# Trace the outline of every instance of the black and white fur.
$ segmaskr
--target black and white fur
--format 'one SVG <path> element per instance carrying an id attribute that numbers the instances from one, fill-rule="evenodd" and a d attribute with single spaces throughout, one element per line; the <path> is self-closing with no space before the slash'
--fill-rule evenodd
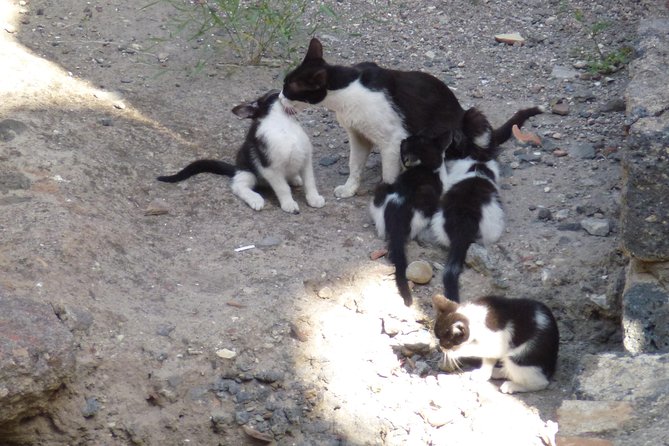
<path id="1" fill-rule="evenodd" d="M 556 369 L 559 346 L 559 330 L 555 319 L 549 308 L 541 302 L 529 299 L 511 299 L 495 296 L 486 296 L 461 305 L 447 299 L 441 295 L 435 295 L 433 299 L 433 305 L 437 313 L 434 328 L 440 347 L 444 354 L 442 368 L 452 370 L 459 368 L 459 358 L 482 358 L 482 367 L 472 372 L 472 377 L 484 381 L 491 379 L 505 379 L 499 390 L 508 394 L 541 390 L 546 388 Z M 499 360 L 501 367 L 494 367 Z"/>
<path id="2" fill-rule="evenodd" d="M 442 178 L 445 178 L 444 150 L 430 150 L 412 151 L 416 146 L 413 141 L 417 136 L 410 136 L 401 143 L 401 161 L 406 168 L 393 184 L 382 183 L 376 188 L 373 200 L 370 204 L 370 210 L 379 238 L 388 238 L 388 252 L 389 258 L 396 268 L 395 279 L 398 290 L 407 306 L 412 305 L 412 297 L 406 275 L 407 261 L 405 250 L 406 241 L 415 238 L 430 227 L 431 219 L 438 210 L 439 200 L 443 190 Z M 448 132 L 440 138 L 436 145 L 445 149 L 452 143 L 452 133 Z"/>
<path id="3" fill-rule="evenodd" d="M 307 203 L 310 207 L 319 208 L 325 205 L 325 200 L 317 191 L 312 163 L 312 146 L 308 136 L 294 117 L 292 111 L 288 112 L 278 99 L 279 90 L 272 90 L 252 102 L 240 104 L 231 110 L 238 116 L 252 119 L 252 124 L 248 131 L 244 142 L 237 153 L 235 166 L 224 161 L 204 159 L 193 162 L 176 174 L 169 176 L 159 176 L 158 180 L 166 182 L 178 182 L 200 173 L 212 173 L 232 177 L 232 192 L 255 210 L 260 210 L 264 207 L 265 201 L 262 196 L 253 190 L 259 182 L 267 183 L 274 190 L 283 211 L 291 213 L 299 213 L 299 206 L 292 197 L 290 185 L 304 186 Z"/>
<path id="4" fill-rule="evenodd" d="M 510 137 L 512 125 L 521 126 L 530 117 L 543 112 L 539 106 L 518 111 L 500 128 L 493 130 L 486 117 L 477 108 L 471 108 L 464 114 L 464 134 L 455 133 L 455 138 L 464 138 L 464 141 L 454 141 L 453 131 L 435 138 L 418 135 L 409 136 L 401 143 L 401 159 L 406 169 L 392 185 L 383 184 L 377 187 L 370 209 L 379 237 L 388 239 L 389 258 L 396 268 L 395 278 L 398 289 L 406 305 L 411 305 L 412 298 L 405 271 L 407 264 L 405 249 L 406 242 L 431 228 L 434 240 L 446 246 L 451 246 L 444 274 L 444 282 L 447 295 L 454 300 L 459 301 L 458 281 L 469 246 L 476 241 L 491 243 L 500 238 L 504 225 L 504 217 L 497 196 L 496 182 L 499 176 L 498 166 L 494 160 L 498 151 L 498 145 Z"/>
<path id="5" fill-rule="evenodd" d="M 338 120 L 348 134 L 350 149 L 349 166 L 350 174 L 345 184 L 335 188 L 335 196 L 342 198 L 354 196 L 359 186 L 366 161 L 373 147 L 377 147 L 380 151 L 382 162 L 382 178 L 384 183 L 392 184 L 400 173 L 400 144 L 407 136 L 427 131 L 434 135 L 461 130 L 464 111 L 453 93 L 442 81 L 426 73 L 415 71 L 401 71 L 385 69 L 371 62 L 364 62 L 350 67 L 327 64 L 323 57 L 323 50 L 320 41 L 313 38 L 302 63 L 285 77 L 281 98 L 288 107 L 297 102 L 322 105 L 335 112 Z"/>

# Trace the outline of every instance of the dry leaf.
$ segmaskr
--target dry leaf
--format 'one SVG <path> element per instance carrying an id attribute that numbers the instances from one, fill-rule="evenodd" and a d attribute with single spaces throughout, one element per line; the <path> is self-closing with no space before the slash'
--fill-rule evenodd
<path id="1" fill-rule="evenodd" d="M 518 126 L 514 125 L 512 128 L 512 132 L 515 138 L 521 143 L 526 144 L 528 143 L 537 146 L 541 146 L 541 140 L 538 135 L 528 132 L 522 132 Z"/>

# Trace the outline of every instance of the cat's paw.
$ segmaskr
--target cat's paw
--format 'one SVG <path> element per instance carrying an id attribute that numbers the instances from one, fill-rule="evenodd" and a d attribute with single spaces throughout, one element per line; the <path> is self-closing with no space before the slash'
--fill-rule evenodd
<path id="1" fill-rule="evenodd" d="M 320 208 L 324 206 L 325 204 L 325 200 L 323 196 L 319 195 L 310 195 L 306 197 L 308 205 L 315 208 Z"/>
<path id="2" fill-rule="evenodd" d="M 491 377 L 491 370 L 482 366 L 481 368 L 472 371 L 467 373 L 471 381 L 482 382 L 488 381 Z"/>
<path id="3" fill-rule="evenodd" d="M 338 198 L 348 198 L 354 196 L 357 190 L 357 188 L 356 187 L 352 187 L 347 184 L 342 185 L 338 186 L 334 189 L 334 195 Z"/>
<path id="4" fill-rule="evenodd" d="M 511 394 L 525 391 L 525 389 L 521 386 L 511 381 L 505 381 L 505 382 L 501 384 L 500 389 L 499 389 L 501 393 L 507 394 Z"/>
<path id="5" fill-rule="evenodd" d="M 299 213 L 299 208 L 298 204 L 294 200 L 290 200 L 285 202 L 281 204 L 281 209 L 286 212 L 289 213 L 295 214 Z"/>
<path id="6" fill-rule="evenodd" d="M 245 200 L 248 205 L 253 209 L 257 211 L 262 210 L 264 207 L 265 202 L 263 198 L 259 195 L 255 195 L 257 196 L 251 196 L 246 198 Z"/>

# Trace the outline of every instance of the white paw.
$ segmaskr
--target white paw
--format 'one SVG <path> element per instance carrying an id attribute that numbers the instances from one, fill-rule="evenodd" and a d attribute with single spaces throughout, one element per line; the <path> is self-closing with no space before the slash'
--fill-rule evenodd
<path id="1" fill-rule="evenodd" d="M 323 196 L 319 195 L 311 195 L 306 197 L 308 205 L 315 208 L 320 208 L 324 206 L 325 204 L 325 200 Z"/>
<path id="2" fill-rule="evenodd" d="M 290 200 L 285 202 L 281 204 L 281 209 L 286 212 L 288 213 L 292 213 L 294 214 L 299 213 L 299 208 L 298 204 L 294 200 Z"/>
<path id="3" fill-rule="evenodd" d="M 263 198 L 259 195 L 255 196 L 253 196 L 249 197 L 245 200 L 249 206 L 253 209 L 257 211 L 263 209 L 265 203 Z"/>
<path id="4" fill-rule="evenodd" d="M 505 394 L 512 394 L 521 391 L 517 385 L 510 381 L 505 381 L 500 387 L 500 392 L 501 392 Z"/>
<path id="5" fill-rule="evenodd" d="M 345 185 L 337 186 L 334 191 L 334 195 L 338 198 L 348 198 L 354 196 L 356 192 L 357 188 L 348 186 L 347 184 L 343 184 Z"/>
<path id="6" fill-rule="evenodd" d="M 491 373 L 489 369 L 486 369 L 482 367 L 482 368 L 477 369 L 472 371 L 468 373 L 470 380 L 478 382 L 483 382 L 488 381 L 491 377 Z"/>

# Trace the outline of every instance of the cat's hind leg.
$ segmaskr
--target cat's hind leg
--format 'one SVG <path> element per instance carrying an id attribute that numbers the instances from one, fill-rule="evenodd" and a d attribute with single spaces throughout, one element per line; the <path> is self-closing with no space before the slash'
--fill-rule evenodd
<path id="1" fill-rule="evenodd" d="M 233 193 L 249 205 L 253 210 L 261 210 L 264 206 L 264 200 L 262 196 L 253 190 L 257 183 L 257 179 L 255 175 L 247 171 L 238 171 L 233 177 L 231 187 Z"/>
<path id="2" fill-rule="evenodd" d="M 509 381 L 505 381 L 500 387 L 500 391 L 507 394 L 536 391 L 545 389 L 549 385 L 549 381 L 539 366 L 522 366 L 517 364 L 510 359 L 504 359 L 504 367 Z"/>
<path id="3" fill-rule="evenodd" d="M 349 166 L 349 176 L 345 184 L 336 187 L 334 191 L 335 196 L 339 198 L 345 198 L 352 197 L 358 189 L 361 181 L 362 174 L 365 168 L 366 163 L 372 148 L 372 142 L 363 135 L 356 131 L 351 129 L 347 129 L 349 140 L 350 149 Z"/>

